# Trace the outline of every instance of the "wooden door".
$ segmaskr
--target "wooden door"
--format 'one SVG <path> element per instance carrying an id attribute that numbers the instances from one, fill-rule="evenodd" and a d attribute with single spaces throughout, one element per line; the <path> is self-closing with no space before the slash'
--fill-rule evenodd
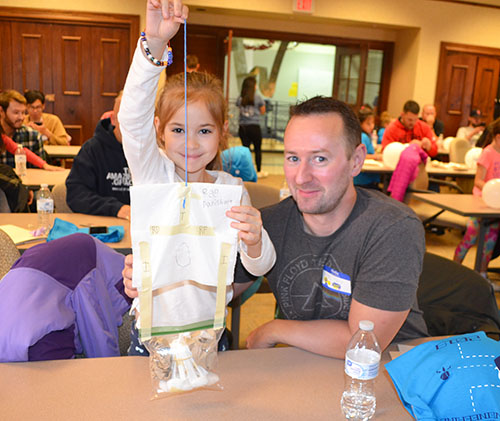
<path id="1" fill-rule="evenodd" d="M 0 68 L 0 89 L 15 89 L 22 93 L 28 89 L 38 89 L 46 93 L 46 110 L 59 116 L 68 132 L 72 137 L 72 144 L 79 145 L 92 136 L 102 113 L 112 109 L 115 96 L 123 87 L 139 30 L 139 16 L 128 15 L 58 11 L 24 8 L 0 7 L 0 54 L 2 61 Z"/>
<path id="2" fill-rule="evenodd" d="M 51 24 L 29 23 L 13 22 L 11 26 L 11 33 L 13 41 L 12 57 L 13 79 L 12 84 L 21 94 L 27 90 L 39 90 L 50 95 L 53 91 L 52 64 L 52 43 Z M 50 113 L 54 113 L 52 103 L 47 102 L 46 111 Z"/>
<path id="3" fill-rule="evenodd" d="M 354 109 L 358 109 L 362 104 L 362 95 L 364 91 L 364 86 L 366 62 L 366 56 L 360 47 L 346 47 L 338 46 L 336 51 L 333 90 L 333 97 L 351 105 Z"/>
<path id="4" fill-rule="evenodd" d="M 472 108 L 476 108 L 481 110 L 487 122 L 494 120 L 494 109 L 499 80 L 500 58 L 488 57 L 478 57 L 478 58 L 472 103 Z"/>
<path id="5" fill-rule="evenodd" d="M 228 29 L 213 27 L 209 27 L 198 25 L 188 25 L 187 32 L 188 32 L 187 41 L 187 54 L 193 54 L 198 57 L 200 64 L 200 71 L 206 71 L 215 75 L 223 81 L 224 75 L 225 39 L 228 33 Z M 168 68 L 167 73 L 171 75 L 177 73 L 182 72 L 184 68 L 184 29 L 181 25 L 181 29 L 171 41 L 171 46 L 173 50 L 174 60 L 173 64 Z"/>
<path id="6" fill-rule="evenodd" d="M 454 136 L 460 126 L 467 125 L 468 116 L 470 111 L 476 71 L 477 57 L 471 54 L 455 53 L 448 53 L 440 65 L 435 102 L 439 119 L 443 121 L 445 129 L 444 136 Z"/>
<path id="7" fill-rule="evenodd" d="M 53 44 L 55 53 L 52 68 L 54 81 L 54 113 L 60 117 L 72 139 L 71 144 L 80 145 L 91 136 L 96 123 L 92 110 L 92 69 L 91 65 L 92 47 L 90 36 L 90 28 L 73 25 L 52 25 Z"/>

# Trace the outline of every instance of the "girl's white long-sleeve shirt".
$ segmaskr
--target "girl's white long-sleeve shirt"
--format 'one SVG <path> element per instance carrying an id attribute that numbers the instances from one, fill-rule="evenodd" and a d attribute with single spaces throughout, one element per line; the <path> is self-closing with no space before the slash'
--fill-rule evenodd
<path id="1" fill-rule="evenodd" d="M 174 164 L 158 147 L 156 141 L 156 132 L 154 124 L 154 116 L 156 92 L 159 78 L 163 68 L 152 64 L 143 54 L 139 43 L 138 43 L 127 78 L 118 115 L 123 145 L 134 185 L 179 182 L 184 181 L 176 174 Z M 272 268 L 276 260 L 276 255 L 274 247 L 265 229 L 262 227 L 262 239 L 261 256 L 252 259 L 246 252 L 246 245 L 240 241 L 240 257 L 243 265 L 247 271 L 256 276 L 264 275 Z M 242 185 L 243 190 L 241 204 L 250 206 L 251 202 L 242 180 L 222 171 L 207 171 L 215 180 L 214 184 Z"/>

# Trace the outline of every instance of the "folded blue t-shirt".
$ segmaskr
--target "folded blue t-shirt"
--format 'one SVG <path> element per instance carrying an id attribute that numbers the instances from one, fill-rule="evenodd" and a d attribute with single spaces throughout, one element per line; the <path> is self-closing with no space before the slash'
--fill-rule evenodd
<path id="1" fill-rule="evenodd" d="M 74 224 L 64 220 L 57 218 L 55 218 L 53 226 L 47 238 L 47 242 L 72 234 L 79 232 L 89 234 L 89 228 L 79 228 Z M 108 227 L 108 233 L 92 234 L 91 235 L 96 238 L 103 242 L 118 242 L 122 240 L 124 236 L 124 227 L 120 225 L 116 226 L 112 226 Z"/>
<path id="2" fill-rule="evenodd" d="M 411 415 L 418 420 L 462 421 L 471 420 L 500 420 L 500 343 L 487 337 L 483 331 L 425 343 L 418 346 L 385 365 L 387 370 L 393 381 L 402 402 Z"/>

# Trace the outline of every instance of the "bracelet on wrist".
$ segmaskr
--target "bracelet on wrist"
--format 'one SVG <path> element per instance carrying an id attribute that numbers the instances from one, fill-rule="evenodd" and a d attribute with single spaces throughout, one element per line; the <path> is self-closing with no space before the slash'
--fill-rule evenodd
<path id="1" fill-rule="evenodd" d="M 168 44 L 167 51 L 167 61 L 158 60 L 158 59 L 153 56 L 151 52 L 147 43 L 147 40 L 145 32 L 143 31 L 140 38 L 143 48 L 147 58 L 155 65 L 158 66 L 164 66 L 162 67 L 170 66 L 173 62 L 173 55 L 172 48 Z"/>

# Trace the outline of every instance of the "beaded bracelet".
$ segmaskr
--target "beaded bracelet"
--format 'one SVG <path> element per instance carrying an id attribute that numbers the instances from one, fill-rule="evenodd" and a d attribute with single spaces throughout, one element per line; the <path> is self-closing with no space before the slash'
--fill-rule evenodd
<path id="1" fill-rule="evenodd" d="M 157 66 L 170 66 L 173 62 L 173 55 L 172 48 L 168 45 L 167 52 L 167 61 L 162 61 L 157 59 L 152 55 L 148 45 L 145 32 L 143 32 L 145 31 L 141 32 L 141 37 L 140 39 L 143 46 L 144 51 L 147 57 L 151 62 Z"/>

